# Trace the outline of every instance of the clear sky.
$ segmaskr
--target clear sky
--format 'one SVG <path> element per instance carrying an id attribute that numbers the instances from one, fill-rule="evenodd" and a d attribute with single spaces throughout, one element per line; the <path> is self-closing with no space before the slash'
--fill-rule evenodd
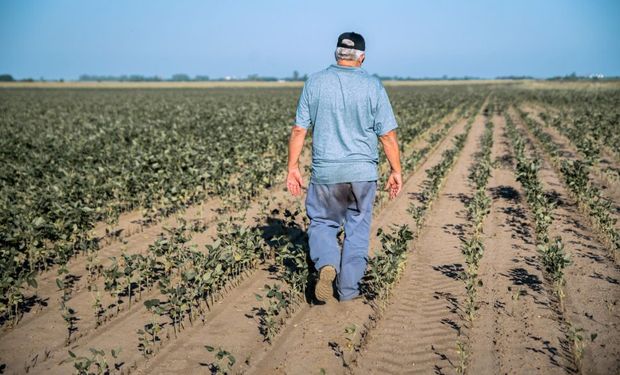
<path id="1" fill-rule="evenodd" d="M 81 74 L 113 75 L 134 74 L 169 76 L 176 73 L 200 74 L 212 77 L 259 75 L 289 77 L 294 69 L 307 74 L 322 69 L 332 62 L 337 36 L 344 31 L 358 31 L 366 38 L 367 54 L 365 67 L 370 73 L 419 77 L 464 76 L 494 77 L 500 75 L 530 75 L 542 77 L 572 73 L 620 75 L 620 0 L 512 0 L 333 1 L 315 0 L 311 1 L 171 0 L 0 0 L 0 73 L 8 73 L 17 78 L 75 79 Z"/>

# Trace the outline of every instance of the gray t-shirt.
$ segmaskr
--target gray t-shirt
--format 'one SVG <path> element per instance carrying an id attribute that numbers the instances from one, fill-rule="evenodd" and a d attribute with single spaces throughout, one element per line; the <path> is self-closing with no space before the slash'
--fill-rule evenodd
<path id="1" fill-rule="evenodd" d="M 378 179 L 377 169 L 378 159 L 378 137 L 396 128 L 397 124 L 386 91 L 379 79 L 370 75 L 362 68 L 331 65 L 326 69 L 311 75 L 305 83 L 300 97 L 295 120 L 296 125 L 307 129 L 312 127 L 313 136 L 312 159 L 312 173 L 311 182 L 319 184 L 331 184 L 347 182 L 374 181 Z"/>

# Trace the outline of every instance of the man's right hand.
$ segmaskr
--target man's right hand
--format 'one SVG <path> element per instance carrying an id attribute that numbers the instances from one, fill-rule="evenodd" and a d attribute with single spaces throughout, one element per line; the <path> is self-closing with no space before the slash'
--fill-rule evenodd
<path id="1" fill-rule="evenodd" d="M 403 183 L 402 182 L 402 177 L 400 172 L 392 171 L 388 179 L 387 185 L 387 189 L 389 193 L 389 197 L 390 199 L 394 199 L 400 192 L 402 188 Z"/>
<path id="2" fill-rule="evenodd" d="M 293 196 L 297 196 L 301 195 L 303 183 L 303 180 L 299 168 L 295 168 L 289 169 L 287 179 L 287 187 Z"/>

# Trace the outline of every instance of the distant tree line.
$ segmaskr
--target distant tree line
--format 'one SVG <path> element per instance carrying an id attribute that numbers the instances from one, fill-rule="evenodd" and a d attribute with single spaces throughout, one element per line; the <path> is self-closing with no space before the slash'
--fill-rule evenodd
<path id="1" fill-rule="evenodd" d="M 531 80 L 535 79 L 534 77 L 525 75 L 508 75 L 504 76 L 498 76 L 494 79 L 503 80 Z"/>
<path id="2" fill-rule="evenodd" d="M 211 78 L 206 75 L 197 75 L 193 77 L 187 74 L 182 73 L 174 74 L 168 78 L 163 78 L 159 76 L 148 76 L 135 74 L 131 75 L 98 75 L 84 74 L 79 76 L 79 81 L 96 82 L 110 81 L 131 82 L 189 82 L 212 81 L 304 81 L 308 78 L 307 74 L 301 75 L 296 69 L 291 76 L 282 78 L 271 76 L 261 76 L 257 74 L 251 74 L 244 78 L 231 76 L 216 78 Z M 444 75 L 440 77 L 429 77 L 391 76 L 372 74 L 376 77 L 382 80 L 407 81 L 446 80 L 474 80 L 489 79 L 472 76 L 450 76 Z M 594 74 L 587 76 L 580 76 L 573 72 L 567 75 L 550 77 L 545 79 L 552 81 L 604 80 L 620 80 L 620 76 L 604 76 L 601 74 Z M 33 78 L 16 79 L 10 74 L 0 74 L 0 82 L 35 82 Z M 505 76 L 498 76 L 494 79 L 519 80 L 538 79 L 531 76 L 525 75 L 507 75 Z M 43 82 L 48 81 L 42 77 L 38 81 Z M 63 78 L 57 81 L 64 82 Z"/>
<path id="3" fill-rule="evenodd" d="M 34 79 L 30 78 L 28 78 L 17 80 L 11 75 L 9 74 L 0 74 L 0 82 L 34 82 Z"/>
<path id="4" fill-rule="evenodd" d="M 588 76 L 579 76 L 574 72 L 568 75 L 560 76 L 556 76 L 548 78 L 547 80 L 554 81 L 570 81 L 591 80 L 619 80 L 620 76 L 605 76 L 602 74 L 592 74 Z"/>
<path id="5" fill-rule="evenodd" d="M 197 75 L 193 77 L 184 73 L 173 74 L 170 78 L 165 78 L 158 76 L 130 75 L 122 75 L 118 76 L 110 75 L 96 75 L 84 74 L 79 77 L 79 81 L 104 81 L 149 82 L 157 82 L 170 81 L 174 82 L 209 81 L 282 81 L 305 81 L 307 78 L 307 74 L 301 75 L 298 71 L 294 71 L 291 77 L 282 78 L 271 76 L 261 76 L 257 74 L 250 74 L 245 78 L 241 78 L 230 76 L 213 79 L 206 75 Z"/>
<path id="6" fill-rule="evenodd" d="M 445 75 L 438 77 L 421 77 L 399 76 L 388 76 L 380 75 L 376 73 L 372 75 L 382 80 L 403 81 L 414 81 L 437 80 L 475 80 L 486 79 L 482 78 L 473 76 L 449 76 Z"/>
<path id="7" fill-rule="evenodd" d="M 135 82 L 151 82 L 174 81 L 208 81 L 209 77 L 205 75 L 197 75 L 193 78 L 186 74 L 180 73 L 173 75 L 168 79 L 157 76 L 147 76 L 135 74 L 131 75 L 122 75 L 118 76 L 110 75 L 94 75 L 84 74 L 79 76 L 79 81 L 112 81 Z"/>

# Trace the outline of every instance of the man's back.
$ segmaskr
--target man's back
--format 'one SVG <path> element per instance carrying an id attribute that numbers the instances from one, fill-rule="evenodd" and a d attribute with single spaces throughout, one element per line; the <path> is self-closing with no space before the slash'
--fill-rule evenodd
<path id="1" fill-rule="evenodd" d="M 362 68 L 336 65 L 332 65 L 326 69 L 310 76 L 306 82 L 299 103 L 296 120 L 296 125 L 307 128 L 313 125 L 312 182 L 324 184 L 377 180 L 377 164 L 378 160 L 377 137 L 384 134 L 397 127 L 389 100 L 382 84 L 377 78 L 369 75 Z"/>

